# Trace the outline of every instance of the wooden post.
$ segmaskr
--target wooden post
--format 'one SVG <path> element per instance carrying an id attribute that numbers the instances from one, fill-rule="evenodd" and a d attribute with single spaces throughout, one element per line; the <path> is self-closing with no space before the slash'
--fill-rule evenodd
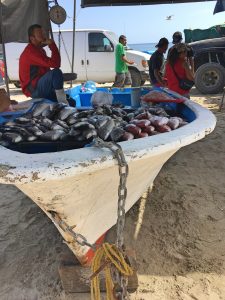
<path id="1" fill-rule="evenodd" d="M 81 266 L 75 258 L 71 252 L 71 256 L 69 255 L 65 256 L 61 258 L 61 262 L 59 268 L 59 273 L 64 291 L 67 293 L 90 293 L 90 278 L 92 274 L 90 268 Z M 128 282 L 128 290 L 131 294 L 136 291 L 138 287 L 138 283 L 137 274 L 135 270 L 134 273 L 129 279 Z M 106 291 L 105 287 L 104 272 L 99 273 L 100 281 L 100 289 L 103 293 Z"/>

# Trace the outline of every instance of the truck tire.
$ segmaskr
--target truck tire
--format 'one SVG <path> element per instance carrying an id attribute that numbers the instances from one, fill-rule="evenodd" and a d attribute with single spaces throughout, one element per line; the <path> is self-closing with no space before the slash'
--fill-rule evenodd
<path id="1" fill-rule="evenodd" d="M 195 85 L 199 91 L 203 93 L 204 94 L 212 94 L 221 92 L 223 90 L 225 82 L 225 71 L 224 67 L 217 63 L 208 63 L 201 65 L 197 70 L 195 76 Z"/>
<path id="2" fill-rule="evenodd" d="M 145 84 L 145 80 L 142 80 L 141 82 L 141 86 L 143 86 Z"/>
<path id="3" fill-rule="evenodd" d="M 129 69 L 131 75 L 132 83 L 132 87 L 140 87 L 141 85 L 141 76 L 138 70 L 133 69 Z"/>

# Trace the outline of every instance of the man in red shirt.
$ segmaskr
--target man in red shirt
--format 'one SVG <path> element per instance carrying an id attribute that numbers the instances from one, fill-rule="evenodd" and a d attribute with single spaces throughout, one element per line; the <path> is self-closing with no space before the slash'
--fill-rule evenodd
<path id="1" fill-rule="evenodd" d="M 57 47 L 53 40 L 46 38 L 45 34 L 41 26 L 37 24 L 34 24 L 29 27 L 28 31 L 29 43 L 24 50 L 20 57 L 19 62 L 19 75 L 22 89 L 24 94 L 29 97 L 36 98 L 44 98 L 61 102 L 68 104 L 64 91 L 63 86 L 63 75 L 60 69 L 61 61 L 60 55 Z M 42 47 L 48 46 L 52 52 L 51 57 L 47 56 L 45 51 Z"/>

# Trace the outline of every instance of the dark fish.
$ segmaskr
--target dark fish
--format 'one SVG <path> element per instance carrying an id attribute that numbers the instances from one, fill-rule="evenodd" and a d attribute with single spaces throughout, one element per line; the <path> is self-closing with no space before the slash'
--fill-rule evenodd
<path id="1" fill-rule="evenodd" d="M 105 105 L 104 104 L 103 109 L 104 114 L 111 115 L 112 115 L 113 112 L 112 111 L 111 107 L 107 105 Z"/>
<path id="2" fill-rule="evenodd" d="M 50 130 L 43 125 L 36 123 L 36 127 L 40 130 L 43 132 L 41 133 L 44 133 Z M 36 134 L 35 133 L 35 135 L 36 135 Z"/>
<path id="3" fill-rule="evenodd" d="M 64 132 L 64 128 L 60 125 L 57 123 L 53 123 L 50 129 L 53 130 L 63 130 Z"/>
<path id="4" fill-rule="evenodd" d="M 77 109 L 72 107 L 67 106 L 65 107 L 59 112 L 58 117 L 60 120 L 64 120 L 77 111 Z"/>
<path id="5" fill-rule="evenodd" d="M 135 114 L 133 113 L 128 113 L 126 116 L 130 122 L 132 119 L 134 119 Z"/>
<path id="6" fill-rule="evenodd" d="M 77 117 L 76 119 L 75 115 L 70 115 L 66 120 L 66 121 L 68 125 L 72 125 L 76 123 L 77 121 Z"/>
<path id="7" fill-rule="evenodd" d="M 75 129 L 77 129 L 81 130 L 85 128 L 95 129 L 94 125 L 93 125 L 88 122 L 80 122 L 73 125 L 74 130 Z"/>
<path id="8" fill-rule="evenodd" d="M 29 131 L 22 127 L 16 126 L 8 126 L 4 128 L 4 131 L 7 132 L 11 132 L 16 133 L 22 136 L 23 140 L 28 140 L 28 138 L 32 135 Z"/>
<path id="9" fill-rule="evenodd" d="M 82 131 L 78 129 L 71 128 L 70 132 L 69 133 L 70 136 L 78 136 L 82 134 Z"/>
<path id="10" fill-rule="evenodd" d="M 36 104 L 32 111 L 32 116 L 35 117 L 42 115 L 42 113 L 46 110 L 51 110 L 53 108 L 54 104 L 52 104 L 43 102 L 41 103 Z"/>
<path id="11" fill-rule="evenodd" d="M 115 126 L 115 124 L 113 120 L 114 119 L 110 119 L 103 125 L 105 126 L 102 126 L 97 130 L 98 134 L 103 140 L 107 140 L 107 139 L 112 131 L 114 126 Z"/>
<path id="12" fill-rule="evenodd" d="M 53 123 L 53 121 L 46 117 L 41 120 L 41 124 L 50 129 Z"/>
<path id="13" fill-rule="evenodd" d="M 31 120 L 29 118 L 23 117 L 19 117 L 15 119 L 16 124 L 17 123 L 26 124 L 26 123 L 30 123 Z"/>
<path id="14" fill-rule="evenodd" d="M 65 122 L 61 120 L 57 120 L 56 122 L 62 127 L 65 129 L 69 129 L 69 127 L 66 122 Z"/>
<path id="15" fill-rule="evenodd" d="M 82 118 L 86 118 L 90 115 L 90 111 L 83 111 L 76 113 L 76 117 L 79 119 Z"/>
<path id="16" fill-rule="evenodd" d="M 37 137 L 33 135 L 32 135 L 28 137 L 27 141 L 32 141 L 37 140 Z"/>
<path id="17" fill-rule="evenodd" d="M 107 116 L 102 116 L 98 117 L 98 118 L 96 122 L 96 127 L 99 128 L 105 125 L 111 118 Z"/>
<path id="18" fill-rule="evenodd" d="M 61 137 L 65 135 L 65 132 L 61 130 L 52 130 L 48 131 L 41 135 L 43 136 L 39 137 L 44 140 L 53 141 L 59 140 Z"/>
<path id="19" fill-rule="evenodd" d="M 92 129 L 90 128 L 82 132 L 83 137 L 87 138 L 85 139 L 90 139 L 90 138 L 98 136 L 97 135 L 97 131 L 94 129 Z"/>
<path id="20" fill-rule="evenodd" d="M 114 127 L 110 134 L 110 136 L 112 140 L 112 141 L 117 142 L 121 141 L 125 131 L 121 128 L 119 127 Z"/>
<path id="21" fill-rule="evenodd" d="M 21 135 L 15 132 L 16 133 L 12 132 L 5 132 L 4 134 L 3 132 L 2 139 L 4 139 L 10 142 L 11 143 L 18 143 L 22 141 L 23 139 Z"/>
<path id="22" fill-rule="evenodd" d="M 37 136 L 37 137 L 42 135 L 43 133 L 44 132 L 40 129 L 38 128 L 40 127 L 34 126 L 29 126 L 31 127 L 27 127 L 27 130 L 33 134 L 31 135 Z"/>

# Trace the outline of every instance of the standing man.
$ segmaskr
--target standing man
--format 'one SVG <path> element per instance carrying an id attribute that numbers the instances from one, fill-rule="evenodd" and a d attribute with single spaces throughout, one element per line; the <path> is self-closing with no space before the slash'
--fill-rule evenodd
<path id="1" fill-rule="evenodd" d="M 127 64 L 133 65 L 134 63 L 133 61 L 129 61 L 126 56 L 125 51 L 125 47 L 127 43 L 127 40 L 125 36 L 123 35 L 122 34 L 119 38 L 119 42 L 116 47 L 115 56 L 115 64 L 116 62 L 115 68 L 116 74 L 115 83 L 112 85 L 115 87 L 124 87 L 124 85 L 131 85 L 132 83 L 130 72 L 129 72 Z"/>
<path id="2" fill-rule="evenodd" d="M 160 87 L 164 87 L 166 86 L 166 82 L 163 77 L 162 70 L 163 65 L 164 61 L 164 55 L 168 49 L 169 41 L 164 37 L 165 38 L 161 38 L 158 43 L 155 47 L 158 48 L 151 56 L 149 62 L 149 72 L 150 80 L 153 86 Z"/>
<path id="3" fill-rule="evenodd" d="M 68 104 L 64 91 L 63 86 L 63 75 L 60 69 L 61 61 L 60 55 L 57 47 L 53 40 L 46 38 L 43 30 L 41 26 L 37 24 L 34 24 L 29 27 L 28 31 L 29 43 L 24 50 L 20 57 L 19 62 L 19 73 L 21 85 L 24 94 L 29 97 L 38 98 L 45 98 Z M 51 57 L 47 56 L 45 51 L 42 47 L 48 46 L 51 51 Z"/>
<path id="4" fill-rule="evenodd" d="M 192 71 L 194 72 L 194 53 L 192 47 L 187 44 L 186 43 L 187 51 L 187 62 L 188 62 L 190 66 Z M 175 45 L 182 43 L 183 37 L 182 38 L 182 33 L 178 31 L 174 33 L 172 37 L 173 39 L 172 43 Z"/>

